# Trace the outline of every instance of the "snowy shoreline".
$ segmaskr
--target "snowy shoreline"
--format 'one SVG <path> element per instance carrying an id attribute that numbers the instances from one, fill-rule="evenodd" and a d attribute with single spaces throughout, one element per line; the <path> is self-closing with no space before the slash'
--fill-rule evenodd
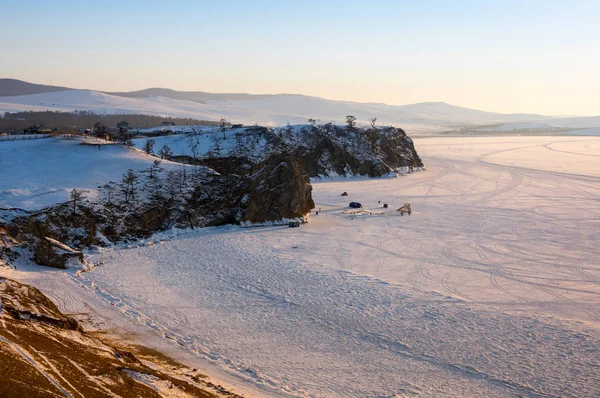
<path id="1" fill-rule="evenodd" d="M 99 265 L 83 275 L 34 267 L 1 271 L 39 287 L 71 313 L 90 313 L 104 322 L 103 330 L 119 325 L 150 344 L 207 372 L 250 396 L 452 396 L 597 396 L 600 392 L 597 374 L 600 333 L 599 292 L 600 253 L 594 244 L 598 231 L 597 197 L 600 192 L 600 139 L 592 137 L 537 137 L 439 138 L 415 140 L 428 170 L 402 178 L 352 179 L 312 182 L 316 207 L 322 210 L 299 228 L 264 228 L 214 227 L 191 231 L 171 231 L 126 247 L 87 252 L 87 260 Z M 411 217 L 391 217 L 374 214 L 357 217 L 344 213 L 350 200 L 361 202 L 367 211 L 411 202 L 414 212 Z"/>

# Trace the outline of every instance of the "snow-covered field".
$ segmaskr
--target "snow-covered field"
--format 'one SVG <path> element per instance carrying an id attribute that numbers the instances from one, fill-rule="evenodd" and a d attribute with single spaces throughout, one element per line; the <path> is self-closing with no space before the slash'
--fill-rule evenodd
<path id="1" fill-rule="evenodd" d="M 178 134 L 166 136 L 143 138 L 138 138 L 133 140 L 135 147 L 142 150 L 147 140 L 154 140 L 154 152 L 158 153 L 163 146 L 168 146 L 172 152 L 174 156 L 193 156 L 190 146 L 190 139 L 197 144 L 197 156 L 200 158 L 207 157 L 210 150 L 214 150 L 215 146 L 214 136 L 220 140 L 219 147 L 223 155 L 233 151 L 236 145 L 235 137 L 237 133 L 243 132 L 244 128 L 226 129 L 224 136 L 218 127 L 208 126 L 199 126 L 196 131 L 198 135 L 190 134 Z M 264 155 L 263 148 L 265 144 L 264 139 L 255 143 L 255 153 Z"/>
<path id="2" fill-rule="evenodd" d="M 90 138 L 86 139 L 79 137 L 69 138 L 59 137 L 34 140 L 0 142 L 0 208 L 18 208 L 26 210 L 35 210 L 46 206 L 68 201 L 70 190 L 74 188 L 88 190 L 87 197 L 93 200 L 97 195 L 97 186 L 112 181 L 119 181 L 128 168 L 137 171 L 147 169 L 155 159 L 134 150 L 128 150 L 118 145 L 109 145 L 106 141 Z M 164 167 L 170 162 L 163 162 Z"/>
<path id="3" fill-rule="evenodd" d="M 313 193 L 319 214 L 300 228 L 281 227 L 242 229 L 235 227 L 210 228 L 181 235 L 165 233 L 131 248 L 110 249 L 88 254 L 88 260 L 100 265 L 80 275 L 58 271 L 1 271 L 36 286 L 56 299 L 67 312 L 84 312 L 144 335 L 145 341 L 194 357 L 201 365 L 255 396 L 366 397 L 600 397 L 600 249 L 596 244 L 600 229 L 600 137 L 513 137 L 467 138 L 417 138 L 414 143 L 428 170 L 397 179 L 315 181 Z M 367 211 L 357 214 L 343 213 L 349 201 L 360 201 Z M 401 217 L 394 209 L 409 201 L 414 214 Z"/>

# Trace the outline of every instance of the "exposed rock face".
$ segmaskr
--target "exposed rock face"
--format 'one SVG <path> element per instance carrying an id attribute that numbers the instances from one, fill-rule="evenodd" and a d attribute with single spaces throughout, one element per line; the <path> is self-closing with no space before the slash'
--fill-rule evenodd
<path id="1" fill-rule="evenodd" d="M 290 126 L 273 130 L 269 128 L 256 126 L 231 132 L 226 140 L 222 140 L 218 152 L 213 148 L 203 155 L 196 159 L 181 156 L 176 159 L 210 167 L 223 174 L 242 174 L 248 171 L 248 165 L 254 165 L 274 154 L 284 152 L 293 155 L 311 177 L 338 175 L 361 175 L 378 177 L 403 168 L 422 167 L 423 164 L 415 149 L 412 141 L 402 129 L 391 127 L 373 128 L 337 126 L 331 124 L 319 125 Z M 215 158 L 215 152 L 221 154 Z"/>
<path id="2" fill-rule="evenodd" d="M 8 264 L 16 258 L 16 255 L 12 249 L 20 243 L 9 234 L 6 226 L 0 225 L 0 266 Z"/>
<path id="3" fill-rule="evenodd" d="M 245 174 L 252 170 L 254 165 L 276 153 L 291 153 L 311 177 L 316 177 L 336 175 L 363 175 L 373 177 L 379 177 L 403 168 L 414 168 L 424 166 L 414 147 L 412 140 L 402 129 L 391 127 L 373 128 L 337 126 L 331 124 L 321 125 L 290 126 L 277 129 L 255 126 L 231 132 L 227 139 L 223 139 L 217 152 L 213 147 L 205 154 L 195 159 L 184 156 L 176 156 L 176 160 L 209 167 L 223 174 Z M 216 151 L 220 156 L 214 156 Z"/>
<path id="4" fill-rule="evenodd" d="M 394 171 L 404 167 L 419 167 L 424 166 L 416 151 L 412 141 L 402 129 L 390 127 L 382 128 L 357 128 L 351 129 L 344 127 L 327 125 L 323 126 L 303 126 L 299 131 L 285 130 L 280 133 L 286 143 L 294 148 L 294 154 L 302 163 L 311 177 L 336 175 L 364 175 L 372 177 L 378 177 Z"/>
<path id="5" fill-rule="evenodd" d="M 188 215 L 192 217 L 193 224 L 205 226 L 232 223 L 238 223 L 242 221 L 259 222 L 272 221 L 288 218 L 304 217 L 315 206 L 311 195 L 312 189 L 309 178 L 302 166 L 293 156 L 285 152 L 281 152 L 272 154 L 262 161 L 254 164 L 249 159 L 235 158 L 232 163 L 242 166 L 236 170 L 240 173 L 212 177 L 210 182 L 217 182 L 211 195 L 206 194 L 206 183 L 192 195 L 190 214 L 183 213 L 179 219 L 180 224 L 186 225 Z"/>
<path id="6" fill-rule="evenodd" d="M 20 242 L 32 252 L 32 260 L 38 264 L 56 268 L 67 268 L 68 263 L 71 259 L 80 260 L 84 257 L 82 253 L 62 250 L 45 238 L 53 238 L 60 242 L 65 242 L 69 245 L 79 247 L 90 245 L 96 241 L 96 224 L 102 218 L 91 209 L 83 206 L 78 209 L 78 213 L 73 214 L 69 206 L 59 205 L 31 215 L 22 215 L 16 218 L 5 227 L 9 236 L 16 242 Z"/>
<path id="7" fill-rule="evenodd" d="M 134 202 L 108 205 L 81 203 L 74 214 L 71 206 L 58 205 L 33 214 L 16 216 L 8 226 L 8 236 L 25 244 L 32 254 L 32 260 L 38 264 L 58 268 L 66 268 L 71 258 L 82 257 L 78 254 L 62 250 L 51 243 L 48 237 L 78 250 L 90 246 L 149 237 L 155 232 L 172 227 L 193 228 L 247 222 L 263 222 L 305 216 L 314 206 L 311 194 L 312 188 L 308 177 L 300 163 L 289 153 L 281 152 L 272 154 L 262 161 L 254 164 L 248 163 L 243 175 L 234 174 L 220 175 L 205 167 L 198 167 L 188 172 L 187 184 L 176 199 L 164 198 L 157 200 L 138 200 Z"/>
<path id="8" fill-rule="evenodd" d="M 186 156 L 179 156 L 174 159 L 190 164 L 194 164 L 207 167 L 212 169 L 223 175 L 233 174 L 244 175 L 251 173 L 256 162 L 244 157 L 232 156 L 227 156 L 215 158 L 215 157 L 200 158 L 195 160 Z"/>
<path id="9" fill-rule="evenodd" d="M 187 172 L 176 177 L 175 195 L 166 191 L 158 195 L 151 189 L 144 190 L 141 185 L 136 200 L 118 200 L 112 203 L 80 204 L 74 214 L 69 206 L 58 205 L 37 213 L 16 216 L 7 227 L 9 238 L 24 243 L 31 252 L 36 263 L 63 269 L 74 254 L 62 252 L 46 241 L 46 236 L 79 250 L 85 247 L 148 237 L 155 232 L 175 226 L 190 228 L 247 222 L 263 222 L 302 217 L 314 208 L 309 177 L 348 175 L 382 176 L 403 168 L 423 166 L 411 140 L 403 130 L 391 127 L 379 128 L 356 128 L 328 124 L 321 126 L 290 126 L 276 130 L 258 126 L 234 130 L 222 137 L 220 132 L 214 137 L 222 141 L 205 155 L 195 159 L 179 156 L 172 159 L 192 165 L 187 167 Z M 164 177 L 156 186 L 171 185 Z M 0 254 L 11 252 L 0 244 Z"/>
<path id="10" fill-rule="evenodd" d="M 50 267 L 63 269 L 67 268 L 67 265 L 71 259 L 83 260 L 83 253 L 71 253 L 62 251 L 48 242 L 44 237 L 37 237 L 38 239 L 34 251 L 32 260 L 37 264 L 45 265 Z"/>
<path id="11" fill-rule="evenodd" d="M 76 320 L 65 315 L 60 312 L 54 303 L 45 296 L 37 289 L 12 280 L 0 278 L 0 301 L 2 310 L 7 312 L 13 319 L 35 321 L 50 325 L 61 329 L 72 330 L 81 330 Z"/>
<path id="12" fill-rule="evenodd" d="M 255 166 L 250 192 L 243 199 L 245 209 L 243 217 L 243 221 L 261 222 L 286 218 L 302 217 L 315 207 L 311 195 L 312 189 L 309 178 L 301 164 L 292 156 L 287 153 L 273 155 L 263 162 Z"/>
<path id="13" fill-rule="evenodd" d="M 109 344 L 85 332 L 76 320 L 62 313 L 53 302 L 35 288 L 12 280 L 0 278 L 0 370 L 3 376 L 0 391 L 0 397 L 120 397 L 124 398 L 178 396 L 185 397 L 214 398 L 226 396 L 240 397 L 226 391 L 223 387 L 202 379 L 203 375 L 159 353 L 140 346 L 130 345 L 114 340 Z M 153 380 L 156 384 L 140 383 L 140 377 L 144 380 Z"/>

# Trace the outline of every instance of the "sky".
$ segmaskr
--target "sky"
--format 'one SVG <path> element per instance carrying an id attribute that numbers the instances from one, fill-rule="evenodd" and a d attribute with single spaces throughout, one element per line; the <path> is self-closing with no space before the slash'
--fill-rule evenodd
<path id="1" fill-rule="evenodd" d="M 130 1 L 0 0 L 0 77 L 16 78 L 36 83 L 109 91 L 128 91 L 154 87 L 213 92 L 282 93 L 304 94 L 339 100 L 388 103 L 396 105 L 433 101 L 496 112 L 559 115 L 600 115 L 600 1 L 510 0 L 495 1 L 375 0 L 370 1 L 306 0 L 214 0 Z"/>

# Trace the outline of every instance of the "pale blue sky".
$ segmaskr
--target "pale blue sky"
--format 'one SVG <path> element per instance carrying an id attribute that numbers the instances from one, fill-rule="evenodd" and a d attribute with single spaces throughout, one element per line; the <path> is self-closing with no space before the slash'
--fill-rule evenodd
<path id="1" fill-rule="evenodd" d="M 452 104 L 493 111 L 591 115 L 600 114 L 600 1 L 387 1 L 270 1 L 85 1 L 14 1 L 0 0 L 0 77 L 13 77 L 39 83 L 112 91 L 126 91 L 158 86 L 177 89 L 217 92 L 298 93 L 334 99 L 399 104 L 428 101 L 444 101 Z"/>

